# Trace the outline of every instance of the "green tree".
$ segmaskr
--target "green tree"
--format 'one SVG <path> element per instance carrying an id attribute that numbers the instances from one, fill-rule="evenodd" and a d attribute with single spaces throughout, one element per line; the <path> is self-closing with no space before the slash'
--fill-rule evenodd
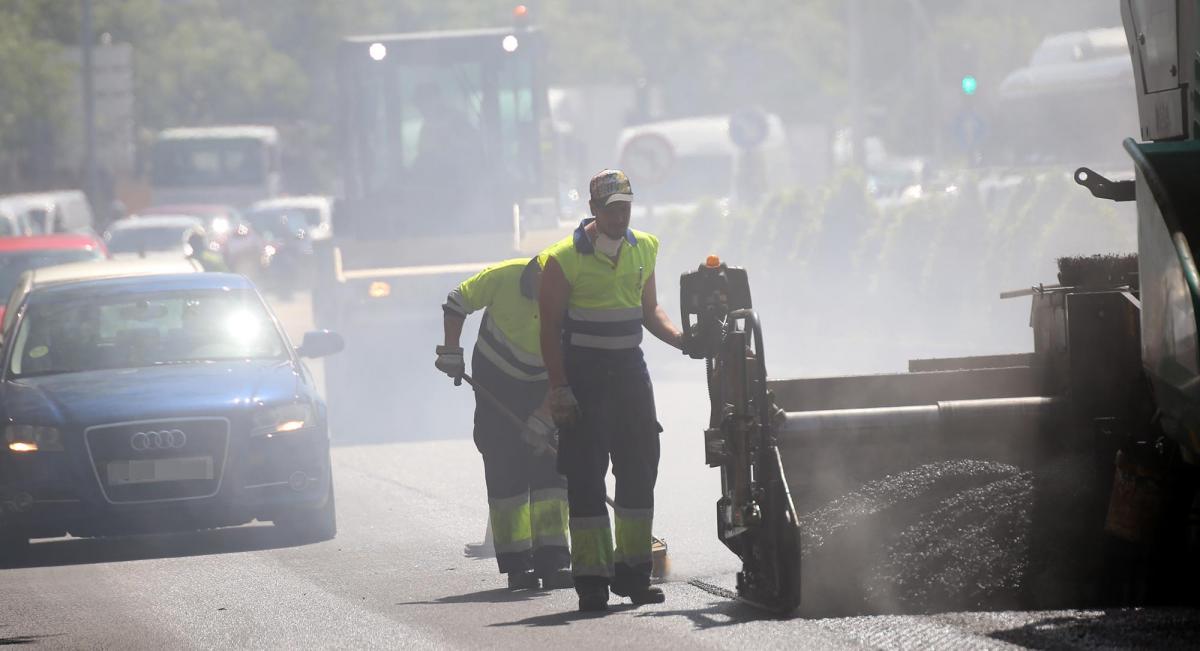
<path id="1" fill-rule="evenodd" d="M 139 98 L 142 108 L 142 124 L 147 127 L 228 122 L 255 122 L 264 120 L 293 118 L 305 112 L 307 78 L 293 60 L 273 49 L 265 34 L 231 19 L 204 16 L 179 23 L 163 37 L 163 46 L 151 55 L 139 57 Z"/>
<path id="2" fill-rule="evenodd" d="M 71 111 L 62 103 L 70 83 L 69 67 L 63 58 L 61 46 L 45 36 L 45 31 L 38 28 L 40 16 L 33 3 L 26 3 L 19 0 L 0 1 L 0 185 L 16 188 L 29 181 L 29 177 L 50 174 L 57 142 L 54 134 L 62 133 Z"/>

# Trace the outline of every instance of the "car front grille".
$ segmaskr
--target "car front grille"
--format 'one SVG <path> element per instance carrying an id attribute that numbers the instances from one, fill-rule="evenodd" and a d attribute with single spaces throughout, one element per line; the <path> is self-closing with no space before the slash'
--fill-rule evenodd
<path id="1" fill-rule="evenodd" d="M 219 492 L 226 463 L 229 440 L 229 421 L 224 418 L 180 418 L 120 423 L 95 426 L 85 429 L 84 437 L 90 461 L 100 488 L 106 500 L 114 504 L 196 499 L 214 496 Z"/>

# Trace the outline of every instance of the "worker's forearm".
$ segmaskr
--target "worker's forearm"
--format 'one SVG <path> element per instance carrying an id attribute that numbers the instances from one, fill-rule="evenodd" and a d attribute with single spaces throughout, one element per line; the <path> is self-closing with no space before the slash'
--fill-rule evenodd
<path id="1" fill-rule="evenodd" d="M 655 307 L 654 311 L 644 319 L 645 327 L 657 338 L 675 348 L 682 349 L 682 333 L 673 323 L 661 305 Z"/>
<path id="2" fill-rule="evenodd" d="M 540 330 L 540 339 L 543 361 L 547 370 L 549 386 L 552 388 L 567 385 L 563 356 L 561 336 L 561 322 L 547 321 L 543 314 L 542 324 Z"/>
<path id="3" fill-rule="evenodd" d="M 461 334 L 466 320 L 449 314 L 444 314 L 444 345 L 450 347 L 460 347 L 460 342 Z"/>

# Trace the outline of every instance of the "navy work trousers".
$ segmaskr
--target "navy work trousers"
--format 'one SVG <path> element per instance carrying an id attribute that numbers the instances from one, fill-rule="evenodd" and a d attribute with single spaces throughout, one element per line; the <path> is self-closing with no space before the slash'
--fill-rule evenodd
<path id="1" fill-rule="evenodd" d="M 568 346 L 564 347 L 567 380 L 580 405 L 581 419 L 576 425 L 560 432 L 559 471 L 567 477 L 572 537 L 576 551 L 574 572 L 577 590 L 583 592 L 611 584 L 614 590 L 635 590 L 649 585 L 651 569 L 650 535 L 659 458 L 661 426 L 657 422 L 653 391 L 641 348 L 611 351 Z M 607 539 L 606 477 L 610 458 L 615 479 L 616 553 L 602 549 Z M 592 552 L 583 548 L 585 535 L 591 540 Z M 580 567 L 582 555 L 586 553 L 589 567 Z"/>
<path id="2" fill-rule="evenodd" d="M 536 455 L 521 436 L 521 430 L 485 398 L 477 395 L 474 422 L 474 441 L 483 458 L 493 538 L 500 573 L 534 570 L 543 575 L 551 571 L 568 568 L 570 561 L 565 510 L 566 480 L 556 471 L 554 455 Z M 522 381 L 508 375 L 476 350 L 472 357 L 472 369 L 475 382 L 498 398 L 515 415 L 523 421 L 544 401 L 547 389 L 546 381 Z"/>

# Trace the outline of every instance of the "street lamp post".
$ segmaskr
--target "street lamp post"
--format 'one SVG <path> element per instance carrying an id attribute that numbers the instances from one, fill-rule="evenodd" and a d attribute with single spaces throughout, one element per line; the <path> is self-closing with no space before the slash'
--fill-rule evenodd
<path id="1" fill-rule="evenodd" d="M 95 132 L 95 110 L 93 56 L 93 20 L 91 0 L 81 0 L 82 10 L 80 38 L 81 58 L 81 81 L 83 109 L 84 133 L 83 189 L 91 199 L 97 190 L 96 185 Z"/>

